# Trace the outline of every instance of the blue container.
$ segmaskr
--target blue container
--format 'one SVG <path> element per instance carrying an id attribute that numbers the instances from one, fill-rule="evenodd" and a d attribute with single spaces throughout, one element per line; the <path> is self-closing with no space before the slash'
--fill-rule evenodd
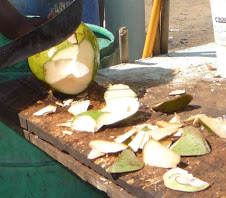
<path id="1" fill-rule="evenodd" d="M 37 15 L 41 17 L 45 17 L 49 14 L 51 9 L 54 9 L 56 13 L 58 13 L 64 9 L 66 7 L 73 1 L 71 0 L 9 0 L 16 8 L 21 14 L 26 15 L 33 15 L 31 16 Z M 100 24 L 99 17 L 99 7 L 98 0 L 83 0 L 83 21 L 84 23 L 88 23 L 98 25 Z"/>

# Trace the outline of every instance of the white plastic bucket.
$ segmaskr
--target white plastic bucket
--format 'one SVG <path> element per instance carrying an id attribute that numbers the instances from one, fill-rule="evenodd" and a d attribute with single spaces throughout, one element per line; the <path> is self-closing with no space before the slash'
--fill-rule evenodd
<path id="1" fill-rule="evenodd" d="M 220 77 L 226 78 L 226 0 L 210 0 L 211 10 L 212 14 L 212 18 L 214 33 L 215 42 L 218 44 L 217 49 L 217 60 L 218 64 L 217 67 L 218 73 L 222 76 Z"/>

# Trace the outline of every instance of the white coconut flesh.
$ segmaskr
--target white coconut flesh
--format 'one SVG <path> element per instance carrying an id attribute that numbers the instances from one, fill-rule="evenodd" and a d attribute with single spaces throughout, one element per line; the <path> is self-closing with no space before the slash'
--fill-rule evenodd
<path id="1" fill-rule="evenodd" d="M 140 104 L 137 98 L 127 97 L 123 97 L 125 98 L 117 98 L 110 100 L 106 101 L 106 107 L 101 110 L 104 112 L 109 112 L 111 113 L 111 117 L 106 124 L 107 125 L 112 124 L 129 117 L 130 116 L 134 114 L 138 111 Z"/>
<path id="2" fill-rule="evenodd" d="M 84 39 L 79 45 L 73 45 L 65 48 L 59 51 L 54 55 L 52 59 L 46 62 L 44 66 L 44 71 L 45 81 L 52 87 L 66 94 L 77 94 L 85 90 L 88 86 L 91 81 L 93 76 L 94 64 L 95 53 L 93 48 L 91 44 L 88 40 Z"/>

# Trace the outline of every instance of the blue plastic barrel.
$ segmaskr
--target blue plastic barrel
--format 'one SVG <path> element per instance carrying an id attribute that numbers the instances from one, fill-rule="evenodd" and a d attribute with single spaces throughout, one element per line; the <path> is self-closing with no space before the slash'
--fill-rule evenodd
<path id="1" fill-rule="evenodd" d="M 36 15 L 41 17 L 45 17 L 49 14 L 51 9 L 54 9 L 57 14 L 70 4 L 73 0 L 9 0 L 16 8 L 21 14 L 28 15 L 32 15 L 32 16 Z M 84 23 L 88 23 L 98 25 L 100 24 L 99 17 L 99 7 L 98 0 L 83 0 L 83 21 Z"/>

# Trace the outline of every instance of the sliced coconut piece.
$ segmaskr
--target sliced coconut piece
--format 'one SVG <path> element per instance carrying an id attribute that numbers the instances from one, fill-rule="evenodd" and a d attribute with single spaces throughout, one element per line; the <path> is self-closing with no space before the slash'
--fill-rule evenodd
<path id="1" fill-rule="evenodd" d="M 172 140 L 161 140 L 160 143 L 164 146 L 168 148 L 170 148 L 171 144 L 172 144 Z"/>
<path id="2" fill-rule="evenodd" d="M 177 132 L 172 136 L 177 137 L 181 137 L 183 133 L 183 128 L 179 128 L 178 132 Z"/>
<path id="3" fill-rule="evenodd" d="M 107 125 L 113 124 L 120 121 L 125 119 L 133 115 L 138 111 L 140 104 L 137 98 L 128 97 L 125 97 L 121 98 L 116 98 L 109 101 L 106 101 L 107 106 L 102 109 L 101 111 L 104 112 L 111 112 L 111 117 L 106 124 Z"/>
<path id="4" fill-rule="evenodd" d="M 59 127 L 71 127 L 71 120 L 67 121 L 66 123 L 62 123 L 56 125 Z"/>
<path id="5" fill-rule="evenodd" d="M 142 143 L 145 132 L 143 131 L 139 131 L 134 138 L 128 145 L 132 148 L 134 152 L 137 152 L 140 147 L 141 143 Z"/>
<path id="6" fill-rule="evenodd" d="M 165 186 L 171 189 L 180 191 L 189 192 L 195 192 L 204 190 L 210 186 L 210 184 L 195 177 L 193 177 L 193 175 L 188 173 L 188 172 L 180 168 L 173 168 L 165 173 L 163 177 L 164 182 Z"/>
<path id="7" fill-rule="evenodd" d="M 183 121 L 182 121 L 180 116 L 176 113 L 175 113 L 174 117 L 168 122 L 173 123 L 183 123 Z"/>
<path id="8" fill-rule="evenodd" d="M 201 116 L 199 119 L 201 124 L 208 130 L 206 131 L 213 132 L 222 138 L 226 138 L 226 119 L 220 118 L 213 118 L 206 116 Z"/>
<path id="9" fill-rule="evenodd" d="M 72 135 L 74 133 L 71 131 L 63 130 L 62 133 L 68 135 Z"/>
<path id="10" fill-rule="evenodd" d="M 211 150 L 208 144 L 203 136 L 198 129 L 192 126 L 188 126 L 188 127 L 183 128 L 183 134 L 181 138 L 171 146 L 171 149 L 182 156 L 192 156 L 203 155 L 209 153 Z"/>
<path id="11" fill-rule="evenodd" d="M 129 138 L 138 131 L 137 130 L 136 128 L 133 128 L 127 132 L 126 133 L 121 135 L 117 137 L 114 141 L 118 143 L 121 143 L 125 141 Z"/>
<path id="12" fill-rule="evenodd" d="M 169 93 L 170 96 L 181 95 L 186 94 L 186 92 L 183 88 L 183 90 L 176 90 Z"/>
<path id="13" fill-rule="evenodd" d="M 176 167 L 179 163 L 181 159 L 180 155 L 176 153 L 168 148 L 164 146 L 159 142 L 153 139 L 150 139 L 144 146 L 142 154 L 144 163 L 148 165 L 153 166 L 165 168 L 172 168 Z"/>
<path id="14" fill-rule="evenodd" d="M 107 90 L 104 95 L 104 97 L 106 102 L 112 99 L 118 98 L 122 98 L 127 97 L 137 98 L 137 96 L 135 92 L 131 89 L 130 88 L 128 85 L 122 84 L 116 84 L 114 85 L 109 85 Z"/>
<path id="15" fill-rule="evenodd" d="M 83 112 L 87 111 L 90 104 L 90 101 L 88 100 L 84 100 L 86 101 L 76 101 L 72 103 L 71 104 L 70 109 L 69 107 L 68 112 L 74 115 L 77 115 Z"/>
<path id="16" fill-rule="evenodd" d="M 93 77 L 94 65 L 94 58 L 95 54 L 93 49 L 91 43 L 85 39 L 78 45 L 74 45 L 64 48 L 56 53 L 51 60 L 46 62 L 44 66 L 44 74 L 45 80 L 49 85 L 57 90 L 61 91 L 62 93 L 71 94 L 77 94 L 83 91 L 87 88 Z"/>
<path id="17" fill-rule="evenodd" d="M 144 145 L 147 143 L 150 138 L 148 134 L 146 133 L 145 132 L 141 143 L 139 148 L 142 149 L 143 149 Z"/>
<path id="18" fill-rule="evenodd" d="M 88 159 L 95 159 L 104 155 L 106 154 L 102 152 L 97 151 L 99 150 L 93 149 L 92 149 L 89 154 L 88 157 Z"/>
<path id="19" fill-rule="evenodd" d="M 199 122 L 199 118 L 203 116 L 204 115 L 206 114 L 196 114 L 198 115 L 191 116 L 185 120 L 184 119 L 184 123 L 188 124 L 193 123 L 194 126 L 201 124 Z"/>
<path id="20" fill-rule="evenodd" d="M 161 140 L 168 136 L 173 135 L 178 132 L 179 129 L 177 128 L 157 128 L 157 129 L 146 131 L 146 134 L 150 135 L 148 136 L 156 140 Z"/>
<path id="21" fill-rule="evenodd" d="M 53 105 L 49 105 L 45 107 L 38 111 L 34 113 L 33 112 L 33 116 L 45 116 L 52 113 L 56 112 L 57 107 Z"/>
<path id="22" fill-rule="evenodd" d="M 185 95 L 182 95 L 174 99 L 163 102 L 152 107 L 153 110 L 158 112 L 167 113 L 173 113 L 183 109 L 184 108 L 191 102 L 193 98 L 192 95 L 188 94 L 183 94 Z"/>
<path id="23" fill-rule="evenodd" d="M 111 118 L 107 124 L 108 125 L 115 123 L 131 116 L 137 112 L 139 108 L 140 104 L 136 95 L 134 91 L 129 88 L 129 86 L 122 84 L 117 84 L 115 85 L 110 85 L 104 95 L 106 105 L 107 106 L 102 109 L 103 112 L 110 112 L 112 113 Z"/>
<path id="24" fill-rule="evenodd" d="M 143 124 L 139 125 L 133 126 L 139 130 L 147 131 L 148 130 L 152 130 L 158 128 L 156 125 L 146 124 Z"/>
<path id="25" fill-rule="evenodd" d="M 110 113 L 106 112 L 102 112 L 97 110 L 88 110 L 90 111 L 83 112 L 75 116 L 73 120 L 72 121 L 71 128 L 75 130 L 82 131 L 91 132 L 95 132 L 97 131 L 108 121 Z"/>
<path id="26" fill-rule="evenodd" d="M 89 145 L 90 147 L 99 151 L 99 152 L 106 153 L 115 153 L 123 150 L 127 148 L 128 146 L 126 144 L 113 142 L 109 141 L 99 140 L 93 140 L 95 141 L 91 141 Z"/>
<path id="27" fill-rule="evenodd" d="M 115 163 L 108 169 L 107 168 L 107 172 L 114 173 L 123 173 L 128 172 L 135 171 L 139 170 L 143 168 L 144 164 L 134 153 L 134 152 L 129 149 L 126 149 L 122 151 L 122 152 Z"/>
<path id="28" fill-rule="evenodd" d="M 58 101 L 56 101 L 55 104 L 62 107 L 63 105 L 64 104 Z"/>
<path id="29" fill-rule="evenodd" d="M 183 124 L 181 123 L 171 123 L 167 121 L 161 120 L 163 121 L 157 121 L 156 124 L 159 128 L 179 128 L 183 126 Z"/>
<path id="30" fill-rule="evenodd" d="M 63 101 L 63 106 L 61 107 L 65 107 L 70 105 L 73 101 L 73 99 L 68 99 Z"/>

